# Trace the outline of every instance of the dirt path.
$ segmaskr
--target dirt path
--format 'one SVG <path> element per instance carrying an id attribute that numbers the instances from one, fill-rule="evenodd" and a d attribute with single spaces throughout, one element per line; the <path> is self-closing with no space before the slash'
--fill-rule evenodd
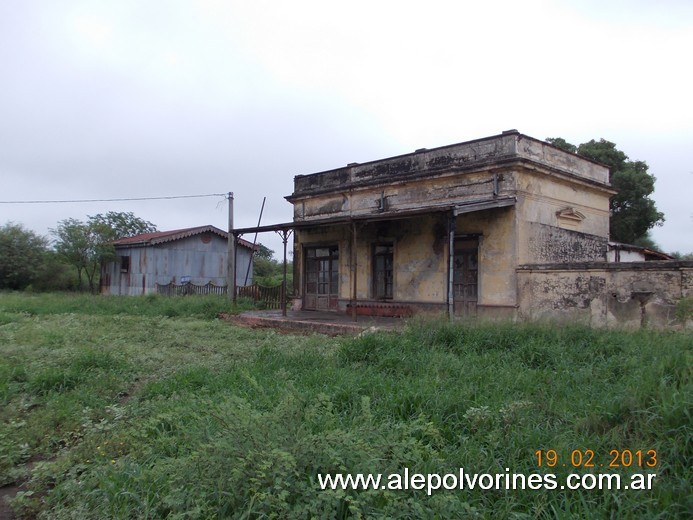
<path id="1" fill-rule="evenodd" d="M 24 464 L 27 477 L 15 483 L 0 487 L 0 520 L 15 520 L 15 515 L 9 503 L 17 494 L 17 493 L 26 489 L 26 483 L 30 477 L 32 468 L 37 460 L 31 460 Z"/>
<path id="2" fill-rule="evenodd" d="M 47 460 L 39 455 L 24 464 L 24 468 L 26 471 L 26 477 L 14 483 L 0 487 L 0 520 L 15 520 L 16 516 L 10 505 L 9 501 L 15 498 L 18 492 L 26 490 L 26 483 L 31 477 L 31 472 L 35 463 L 41 460 Z M 122 392 L 118 397 L 118 404 L 125 406 L 146 382 L 146 379 L 137 379 L 128 391 Z"/>
<path id="3" fill-rule="evenodd" d="M 10 506 L 8 501 L 16 496 L 17 492 L 21 490 L 21 485 L 11 485 L 0 488 L 0 520 L 13 520 L 15 516 Z"/>

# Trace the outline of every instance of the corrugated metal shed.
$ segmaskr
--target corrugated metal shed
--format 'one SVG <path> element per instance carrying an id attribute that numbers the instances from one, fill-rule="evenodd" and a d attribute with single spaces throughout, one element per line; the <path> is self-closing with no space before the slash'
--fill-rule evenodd
<path id="1" fill-rule="evenodd" d="M 120 239 L 113 242 L 117 256 L 116 261 L 102 266 L 101 291 L 104 294 L 127 295 L 138 295 L 156 292 L 156 284 L 182 283 L 187 282 L 198 285 L 210 283 L 220 286 L 226 285 L 228 233 L 211 225 L 167 231 L 161 231 Z M 245 240 L 240 240 L 237 249 L 236 259 L 237 263 L 236 272 L 237 286 L 246 285 L 245 275 L 252 258 L 253 245 Z M 252 265 L 247 283 L 252 285 Z"/>

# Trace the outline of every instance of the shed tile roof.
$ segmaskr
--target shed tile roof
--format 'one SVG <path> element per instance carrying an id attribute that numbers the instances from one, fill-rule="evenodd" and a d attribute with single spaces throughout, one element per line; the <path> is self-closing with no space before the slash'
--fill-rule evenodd
<path id="1" fill-rule="evenodd" d="M 111 242 L 115 247 L 140 246 L 146 246 L 159 244 L 174 241 L 205 233 L 213 233 L 226 240 L 228 239 L 228 233 L 214 226 L 209 225 L 166 231 L 158 231 L 149 233 L 145 233 L 130 237 L 122 238 Z M 238 243 L 242 246 L 252 249 L 258 247 L 245 240 L 239 239 Z"/>

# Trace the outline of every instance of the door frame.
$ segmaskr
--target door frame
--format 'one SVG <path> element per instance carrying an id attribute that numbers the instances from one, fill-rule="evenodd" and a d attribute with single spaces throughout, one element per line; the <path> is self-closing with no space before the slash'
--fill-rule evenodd
<path id="1" fill-rule="evenodd" d="M 455 234 L 453 242 L 453 252 L 452 259 L 454 266 L 452 271 L 453 301 L 453 315 L 457 317 L 465 317 L 476 316 L 477 312 L 479 297 L 479 251 L 481 239 L 481 233 L 470 233 L 468 234 Z M 458 262 L 458 252 L 465 256 L 460 265 Z M 474 281 L 467 277 L 465 274 L 475 272 Z M 473 295 L 469 294 L 468 288 L 474 287 Z M 475 269 L 469 269 L 470 265 L 466 265 L 473 259 L 472 265 Z M 457 296 L 461 294 L 461 298 Z"/>
<path id="2" fill-rule="evenodd" d="M 316 244 L 304 245 L 303 250 L 304 263 L 303 268 L 303 309 L 308 310 L 335 310 L 338 308 L 339 288 L 339 261 L 340 249 L 338 243 L 327 243 L 323 244 Z M 321 271 L 320 262 L 328 261 L 328 267 L 326 279 L 321 280 Z M 316 250 L 327 249 L 329 254 L 318 256 L 310 256 L 309 251 Z M 311 262 L 316 262 L 315 280 L 311 280 L 311 274 L 310 266 Z M 328 290 L 322 293 L 320 291 L 320 285 L 326 285 Z M 315 283 L 315 291 L 309 291 L 309 287 Z"/>

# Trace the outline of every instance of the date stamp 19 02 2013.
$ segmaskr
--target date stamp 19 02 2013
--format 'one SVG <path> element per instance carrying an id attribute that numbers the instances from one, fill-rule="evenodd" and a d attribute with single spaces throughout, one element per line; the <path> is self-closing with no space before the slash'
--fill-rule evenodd
<path id="1" fill-rule="evenodd" d="M 604 454 L 600 455 L 589 449 L 575 449 L 561 457 L 555 449 L 547 449 L 545 450 L 538 450 L 534 453 L 538 467 L 548 467 L 552 468 L 558 466 L 580 468 L 600 467 L 619 468 L 655 468 L 658 463 L 656 450 L 652 449 L 647 450 L 613 449 L 608 451 L 608 455 Z"/>

